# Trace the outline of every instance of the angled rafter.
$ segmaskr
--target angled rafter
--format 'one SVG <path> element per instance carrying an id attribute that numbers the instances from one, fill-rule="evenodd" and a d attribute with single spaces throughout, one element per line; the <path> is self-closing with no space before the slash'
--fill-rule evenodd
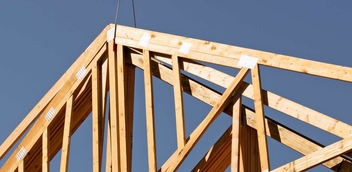
<path id="1" fill-rule="evenodd" d="M 343 154 L 351 150 L 352 150 L 352 137 L 350 137 L 334 143 L 328 146 L 317 151 L 300 158 L 282 166 L 272 171 L 274 172 L 289 171 L 291 172 L 307 170 L 314 167 L 319 164 L 329 160 L 333 158 Z"/>
<path id="2" fill-rule="evenodd" d="M 151 38 L 148 44 L 148 48 L 150 51 L 163 52 L 169 54 L 179 54 L 179 50 L 183 42 L 189 43 L 192 45 L 187 55 L 183 55 L 182 57 L 194 60 L 196 60 L 232 67 L 236 67 L 236 66 L 241 55 L 247 55 L 257 57 L 259 58 L 258 63 L 259 64 L 282 69 L 329 78 L 343 81 L 352 82 L 352 68 L 343 66 L 307 60 L 285 55 L 271 53 L 262 51 L 239 47 L 223 44 L 200 40 L 178 36 L 158 32 L 132 28 L 124 26 L 117 26 L 116 33 L 116 42 L 132 47 L 139 48 L 136 46 L 143 35 L 150 35 Z"/>

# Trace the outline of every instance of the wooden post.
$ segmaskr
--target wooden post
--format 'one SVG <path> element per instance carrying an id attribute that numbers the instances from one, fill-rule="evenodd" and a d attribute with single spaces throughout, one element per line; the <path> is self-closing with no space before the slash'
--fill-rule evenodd
<path id="1" fill-rule="evenodd" d="M 68 100 L 66 104 L 66 111 L 64 127 L 63 141 L 62 146 L 62 150 L 60 168 L 60 172 L 67 172 L 68 168 L 69 154 L 70 150 L 70 146 L 71 128 L 71 120 L 73 109 L 73 103 L 74 99 L 73 94 Z"/>
<path id="2" fill-rule="evenodd" d="M 184 116 L 183 96 L 182 89 L 182 84 L 180 78 L 180 68 L 179 57 L 173 54 L 172 59 L 173 77 L 174 97 L 175 104 L 176 124 L 177 140 L 178 150 L 180 150 L 183 148 L 186 141 L 185 131 Z"/>
<path id="3" fill-rule="evenodd" d="M 231 172 L 238 172 L 239 170 L 239 157 L 240 139 L 242 114 L 242 100 L 241 96 L 236 100 L 234 100 L 235 102 L 233 106 L 232 125 L 232 134 L 231 161 Z"/>
<path id="4" fill-rule="evenodd" d="M 128 64 L 126 64 L 125 69 L 126 70 L 125 75 L 126 81 L 125 79 L 126 96 L 125 94 L 126 104 L 126 131 L 126 140 L 127 150 L 126 148 L 127 156 L 127 171 L 132 171 L 132 158 L 133 130 L 134 110 L 134 101 L 135 81 L 135 66 Z"/>
<path id="5" fill-rule="evenodd" d="M 117 71 L 116 62 L 116 54 L 114 50 L 115 46 L 116 46 L 114 42 L 110 41 L 108 44 L 108 48 L 109 68 L 109 74 L 110 96 L 110 115 L 111 139 L 111 153 L 112 167 L 112 171 L 120 171 L 119 146 L 119 133 L 118 128 L 119 130 L 118 115 L 118 107 L 117 102 L 118 98 L 117 91 L 117 78 L 116 69 Z"/>
<path id="6" fill-rule="evenodd" d="M 19 165 L 18 168 L 18 172 L 24 172 L 25 170 L 24 164 L 24 160 L 22 160 Z"/>
<path id="7" fill-rule="evenodd" d="M 256 117 L 257 122 L 256 122 L 258 138 L 260 161 L 261 167 L 261 171 L 266 172 L 270 171 L 270 165 L 269 161 L 268 148 L 266 136 L 266 130 L 264 118 L 264 110 L 262 97 L 261 90 L 261 85 L 260 74 L 259 65 L 257 64 L 252 71 L 252 77 L 254 97 L 254 101 Z"/>
<path id="8" fill-rule="evenodd" d="M 112 159 L 111 150 L 112 152 L 111 143 L 111 133 L 110 118 L 108 120 L 107 133 L 106 150 L 106 168 L 105 166 L 106 172 L 112 172 Z"/>
<path id="9" fill-rule="evenodd" d="M 44 131 L 42 137 L 42 172 L 50 172 L 50 161 L 49 157 L 50 147 L 50 142 L 49 138 L 50 136 L 49 127 L 47 127 Z"/>
<path id="10" fill-rule="evenodd" d="M 126 120 L 126 107 L 125 96 L 126 92 L 125 83 L 125 67 L 124 52 L 123 47 L 121 44 L 117 45 L 117 61 L 118 89 L 118 110 L 119 130 L 119 138 L 120 152 L 120 156 L 121 172 L 126 172 L 128 171 L 127 167 L 128 165 L 127 150 L 127 145 Z"/>
<path id="11" fill-rule="evenodd" d="M 148 154 L 149 172 L 156 172 L 157 170 L 156 151 L 155 132 L 154 117 L 154 113 L 153 92 L 153 86 L 151 70 L 150 61 L 151 61 L 149 51 L 147 50 L 143 50 L 144 62 L 144 75 L 145 83 L 146 113 L 146 122 L 147 130 L 148 150 Z"/>
<path id="12" fill-rule="evenodd" d="M 101 149 L 100 141 L 102 136 L 101 133 L 101 129 L 102 103 L 102 99 L 101 82 L 100 78 L 101 68 L 99 63 L 96 63 L 92 70 L 92 129 L 93 133 L 92 134 L 92 145 L 93 151 L 92 149 L 93 155 L 93 172 L 99 172 L 100 170 L 101 165 L 100 154 L 100 147 Z"/>

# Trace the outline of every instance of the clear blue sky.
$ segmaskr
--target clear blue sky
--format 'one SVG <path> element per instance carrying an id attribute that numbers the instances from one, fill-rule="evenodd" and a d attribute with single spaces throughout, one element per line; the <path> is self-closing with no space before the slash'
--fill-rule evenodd
<path id="1" fill-rule="evenodd" d="M 137 27 L 152 30 L 218 42 L 278 53 L 352 67 L 352 33 L 352 20 L 351 1 L 346 0 L 336 1 L 320 0 L 302 1 L 285 1 L 273 0 L 269 1 L 195 0 L 191 1 L 183 0 L 135 0 Z M 4 140 L 41 98 L 106 25 L 114 22 L 116 2 L 111 0 L 59 1 L 0 1 L 0 107 L 1 111 L 0 130 L 0 142 Z M 352 125 L 350 110 L 352 93 L 350 83 L 336 81 L 268 68 L 262 68 L 262 79 L 264 88 Z M 173 107 L 172 87 L 155 80 L 155 86 L 158 91 L 155 96 L 156 103 L 158 162 L 159 168 L 176 147 L 174 123 L 174 113 L 167 110 Z M 91 155 L 91 121 L 89 117 L 80 129 L 72 136 L 70 171 L 90 171 Z M 147 171 L 147 162 L 144 108 L 144 97 L 139 95 L 136 99 L 133 165 L 133 171 Z M 202 140 L 204 144 L 194 149 L 195 153 L 191 153 L 179 170 L 188 172 L 209 147 L 230 124 L 230 118 L 222 115 L 214 124 Z M 273 110 L 265 109 L 266 114 L 318 141 L 324 145 L 336 142 L 338 138 L 297 121 Z M 211 108 L 187 96 L 185 96 L 187 133 L 189 134 Z M 269 139 L 269 149 L 273 168 L 277 167 L 302 156 Z M 131 3 L 129 0 L 122 0 L 118 24 L 133 26 Z M 136 80 L 136 94 L 144 94 L 142 72 L 138 70 Z M 58 171 L 58 155 L 52 163 L 52 171 Z M 320 166 L 310 171 L 328 171 Z M 251 107 L 252 102 L 244 101 Z"/>

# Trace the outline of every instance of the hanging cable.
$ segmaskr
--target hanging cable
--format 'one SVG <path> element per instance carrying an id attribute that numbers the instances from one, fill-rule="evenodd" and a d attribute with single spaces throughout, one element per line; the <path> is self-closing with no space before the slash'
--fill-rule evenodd
<path id="1" fill-rule="evenodd" d="M 135 9 L 134 0 L 132 0 L 132 6 L 133 12 L 134 24 L 135 29 L 136 27 L 136 20 Z"/>
<path id="2" fill-rule="evenodd" d="M 118 18 L 118 14 L 120 6 L 120 1 L 122 0 L 118 0 L 116 9 L 115 22 L 115 26 L 114 39 L 116 36 L 117 22 Z"/>

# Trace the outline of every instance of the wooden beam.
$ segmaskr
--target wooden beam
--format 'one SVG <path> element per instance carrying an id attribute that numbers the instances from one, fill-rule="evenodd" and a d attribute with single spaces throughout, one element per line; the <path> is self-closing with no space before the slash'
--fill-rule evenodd
<path id="1" fill-rule="evenodd" d="M 155 135 L 154 114 L 154 109 L 153 90 L 153 86 L 151 69 L 150 62 L 150 55 L 148 50 L 143 50 L 144 62 L 144 77 L 145 85 L 144 83 L 145 88 L 145 92 L 146 112 L 146 118 L 147 134 L 148 154 L 149 172 L 155 172 L 157 171 L 157 167 L 156 146 Z"/>
<path id="2" fill-rule="evenodd" d="M 127 146 L 127 138 L 126 127 L 127 129 L 126 122 L 126 103 L 125 96 L 126 92 L 125 81 L 125 60 L 123 46 L 119 44 L 118 46 L 117 44 L 117 61 L 118 89 L 118 107 L 119 135 L 120 155 L 121 172 L 127 172 L 128 170 Z"/>
<path id="3" fill-rule="evenodd" d="M 352 130 L 352 126 L 323 114 L 314 110 L 299 104 L 269 91 L 262 89 L 263 104 L 278 111 L 286 114 L 292 117 L 300 120 L 321 129 L 343 138 L 349 137 Z M 196 62 L 188 60 L 183 60 L 181 65 L 185 71 L 198 76 L 208 81 L 223 87 L 227 88 L 231 82 L 234 78 L 234 77 L 222 72 Z M 243 94 L 246 98 L 254 99 L 253 95 L 253 85 L 248 84 L 250 83 L 243 82 L 241 87 L 246 89 Z M 156 58 L 164 63 L 171 64 L 171 60 L 166 57 L 157 56 Z"/>
<path id="4" fill-rule="evenodd" d="M 22 160 L 19 165 L 18 168 L 18 172 L 24 172 L 25 171 L 24 160 Z"/>
<path id="5" fill-rule="evenodd" d="M 67 172 L 68 168 L 69 156 L 70 150 L 70 146 L 71 128 L 71 123 L 73 108 L 73 103 L 74 99 L 73 94 L 68 100 L 66 104 L 66 111 L 64 127 L 63 141 L 62 146 L 62 150 L 60 168 L 60 172 Z"/>
<path id="6" fill-rule="evenodd" d="M 111 143 L 111 133 L 110 118 L 108 119 L 107 134 L 106 151 L 106 167 L 105 165 L 106 172 L 112 172 L 112 157 L 111 150 L 112 152 Z M 110 112 L 109 113 L 110 115 Z"/>
<path id="7" fill-rule="evenodd" d="M 264 110 L 261 91 L 261 86 L 260 71 L 258 63 L 251 71 L 252 77 L 253 87 L 254 91 L 253 91 L 255 111 L 256 115 L 256 126 L 258 137 L 259 151 L 261 166 L 261 171 L 268 172 L 270 169 L 270 164 L 268 152 L 268 148 L 266 136 L 266 130 L 264 118 Z"/>
<path id="8" fill-rule="evenodd" d="M 100 130 L 100 137 L 101 135 L 99 142 L 99 159 L 100 165 L 99 169 L 102 169 L 102 162 L 104 143 L 105 129 L 105 125 L 107 106 L 107 101 L 108 85 L 108 59 L 105 59 L 103 62 L 101 72 L 101 78 L 102 76 L 101 83 L 101 90 L 102 100 L 101 117 L 100 115 L 101 126 L 99 130 Z M 106 129 L 109 130 L 109 127 Z"/>
<path id="9" fill-rule="evenodd" d="M 205 118 L 199 125 L 191 134 L 188 141 L 182 150 L 183 151 L 176 151 L 164 164 L 161 168 L 161 171 L 176 171 L 183 161 L 188 153 L 189 153 L 210 125 L 226 107 L 230 101 L 231 96 L 238 90 L 240 84 L 243 80 L 249 71 L 250 70 L 246 68 L 242 68 L 237 75 L 234 80 L 228 88 L 227 88 L 217 104 L 213 107 L 209 113 Z"/>
<path id="10" fill-rule="evenodd" d="M 216 142 L 207 152 L 203 157 L 197 164 L 193 169 L 192 172 L 209 171 L 209 167 L 217 161 L 219 161 L 219 157 L 220 157 L 223 155 L 227 148 L 227 145 L 231 145 L 232 125 L 222 134 L 222 135 Z"/>
<path id="11" fill-rule="evenodd" d="M 110 26 L 107 26 L 97 37 L 80 56 L 52 87 L 37 104 L 28 114 L 0 146 L 0 161 L 4 156 L 12 147 L 18 140 L 28 128 L 38 117 L 44 109 L 57 93 L 63 88 L 66 83 L 70 83 L 74 80 L 74 76 L 82 66 L 86 66 L 86 65 L 97 53 L 106 42 L 106 32 Z"/>
<path id="12" fill-rule="evenodd" d="M 102 118 L 101 120 L 102 112 L 102 82 L 100 78 L 101 68 L 100 64 L 96 63 L 92 70 L 92 150 L 93 156 L 92 161 L 93 172 L 97 172 L 101 171 L 100 167 L 101 167 L 100 148 L 103 147 L 99 144 L 101 144 L 101 137 L 103 137 L 101 130 Z"/>
<path id="13" fill-rule="evenodd" d="M 323 146 L 317 144 L 288 128 L 282 125 L 271 119 L 266 119 L 266 134 L 281 143 L 300 153 L 304 154 L 308 154 L 317 150 Z M 217 103 L 221 96 L 220 94 L 208 88 L 208 87 L 197 82 L 184 75 L 180 75 L 183 83 L 183 91 L 200 100 L 212 106 L 213 106 Z M 152 72 L 154 76 L 170 84 L 174 83 L 173 82 L 173 77 L 172 70 L 161 64 L 156 62 L 152 61 Z M 248 108 L 249 107 L 244 107 L 244 112 L 246 115 L 247 124 L 251 127 L 255 129 L 256 127 L 256 119 L 254 111 Z M 135 54 L 131 54 L 132 58 L 130 63 L 142 69 L 143 69 L 143 58 L 139 55 Z M 340 157 L 337 157 L 332 160 L 324 163 L 325 166 L 329 168 L 334 168 L 340 164 L 344 160 Z M 229 115 L 232 115 L 232 108 L 227 108 L 224 112 Z M 243 89 L 248 90 L 248 87 L 252 87 L 251 85 L 245 84 L 240 87 Z M 217 77 L 226 80 L 229 78 L 224 78 L 220 75 L 216 75 Z M 346 169 L 350 169 L 344 164 L 340 167 Z M 192 69 L 188 66 L 184 66 L 184 69 Z M 342 124 L 337 121 L 336 126 L 340 126 Z M 214 72 L 208 73 L 213 77 Z M 268 96 L 269 95 L 274 93 L 267 92 Z M 282 98 L 283 101 L 286 98 Z"/>
<path id="14" fill-rule="evenodd" d="M 147 46 L 150 51 L 161 52 L 167 54 L 180 54 L 184 58 L 222 65 L 232 67 L 239 67 L 237 66 L 238 61 L 242 55 L 252 56 L 258 58 L 258 64 L 291 71 L 339 80 L 350 82 L 352 82 L 352 68 L 344 66 L 336 65 L 304 59 L 262 51 L 234 46 L 212 42 L 179 36 L 172 35 L 158 32 L 139 29 L 123 26 L 117 26 L 116 33 L 116 43 L 132 47 L 138 48 L 139 42 L 143 35 L 149 35 L 151 38 Z M 178 52 L 184 42 L 191 44 L 188 54 L 182 54 Z"/>
<path id="15" fill-rule="evenodd" d="M 233 106 L 232 125 L 232 138 L 231 157 L 231 172 L 238 172 L 239 170 L 239 160 L 240 140 L 241 126 L 242 116 L 242 98 L 240 97 L 236 100 L 234 100 L 235 102 Z"/>
<path id="16" fill-rule="evenodd" d="M 127 150 L 127 157 L 128 161 L 127 171 L 132 171 L 132 155 L 133 135 L 133 130 L 134 110 L 134 102 L 135 82 L 135 66 L 126 63 L 125 70 L 126 70 L 125 75 L 126 81 L 125 79 L 126 96 L 125 94 L 126 100 L 126 136 L 127 142 L 126 140 Z"/>
<path id="17" fill-rule="evenodd" d="M 300 171 L 304 171 L 314 167 L 322 163 L 347 152 L 352 150 L 352 137 L 348 137 L 350 138 L 343 139 L 340 141 L 334 143 L 317 151 L 307 155 L 275 169 L 271 172 L 277 172 L 286 171 L 291 172 Z"/>
<path id="18" fill-rule="evenodd" d="M 120 171 L 120 159 L 119 154 L 120 156 L 119 147 L 120 149 L 119 142 L 119 133 L 118 128 L 119 130 L 118 115 L 118 102 L 117 73 L 117 64 L 116 53 L 114 50 L 116 45 L 115 45 L 114 41 L 110 41 L 109 43 L 108 41 L 108 47 L 109 69 L 109 74 L 110 96 L 110 123 L 111 131 L 110 129 L 111 135 L 111 153 L 112 167 L 112 171 Z"/>
<path id="19" fill-rule="evenodd" d="M 50 142 L 49 138 L 50 134 L 49 132 L 49 128 L 47 127 L 44 131 L 42 137 L 42 172 L 50 172 L 50 161 L 49 157 L 50 147 L 49 140 Z"/>
<path id="20" fill-rule="evenodd" d="M 177 142 L 178 150 L 181 150 L 184 146 L 186 142 L 186 136 L 184 120 L 184 111 L 183 100 L 182 85 L 180 77 L 180 66 L 179 59 L 180 58 L 173 54 L 172 58 L 173 78 L 174 97 L 175 105 L 176 122 Z"/>

